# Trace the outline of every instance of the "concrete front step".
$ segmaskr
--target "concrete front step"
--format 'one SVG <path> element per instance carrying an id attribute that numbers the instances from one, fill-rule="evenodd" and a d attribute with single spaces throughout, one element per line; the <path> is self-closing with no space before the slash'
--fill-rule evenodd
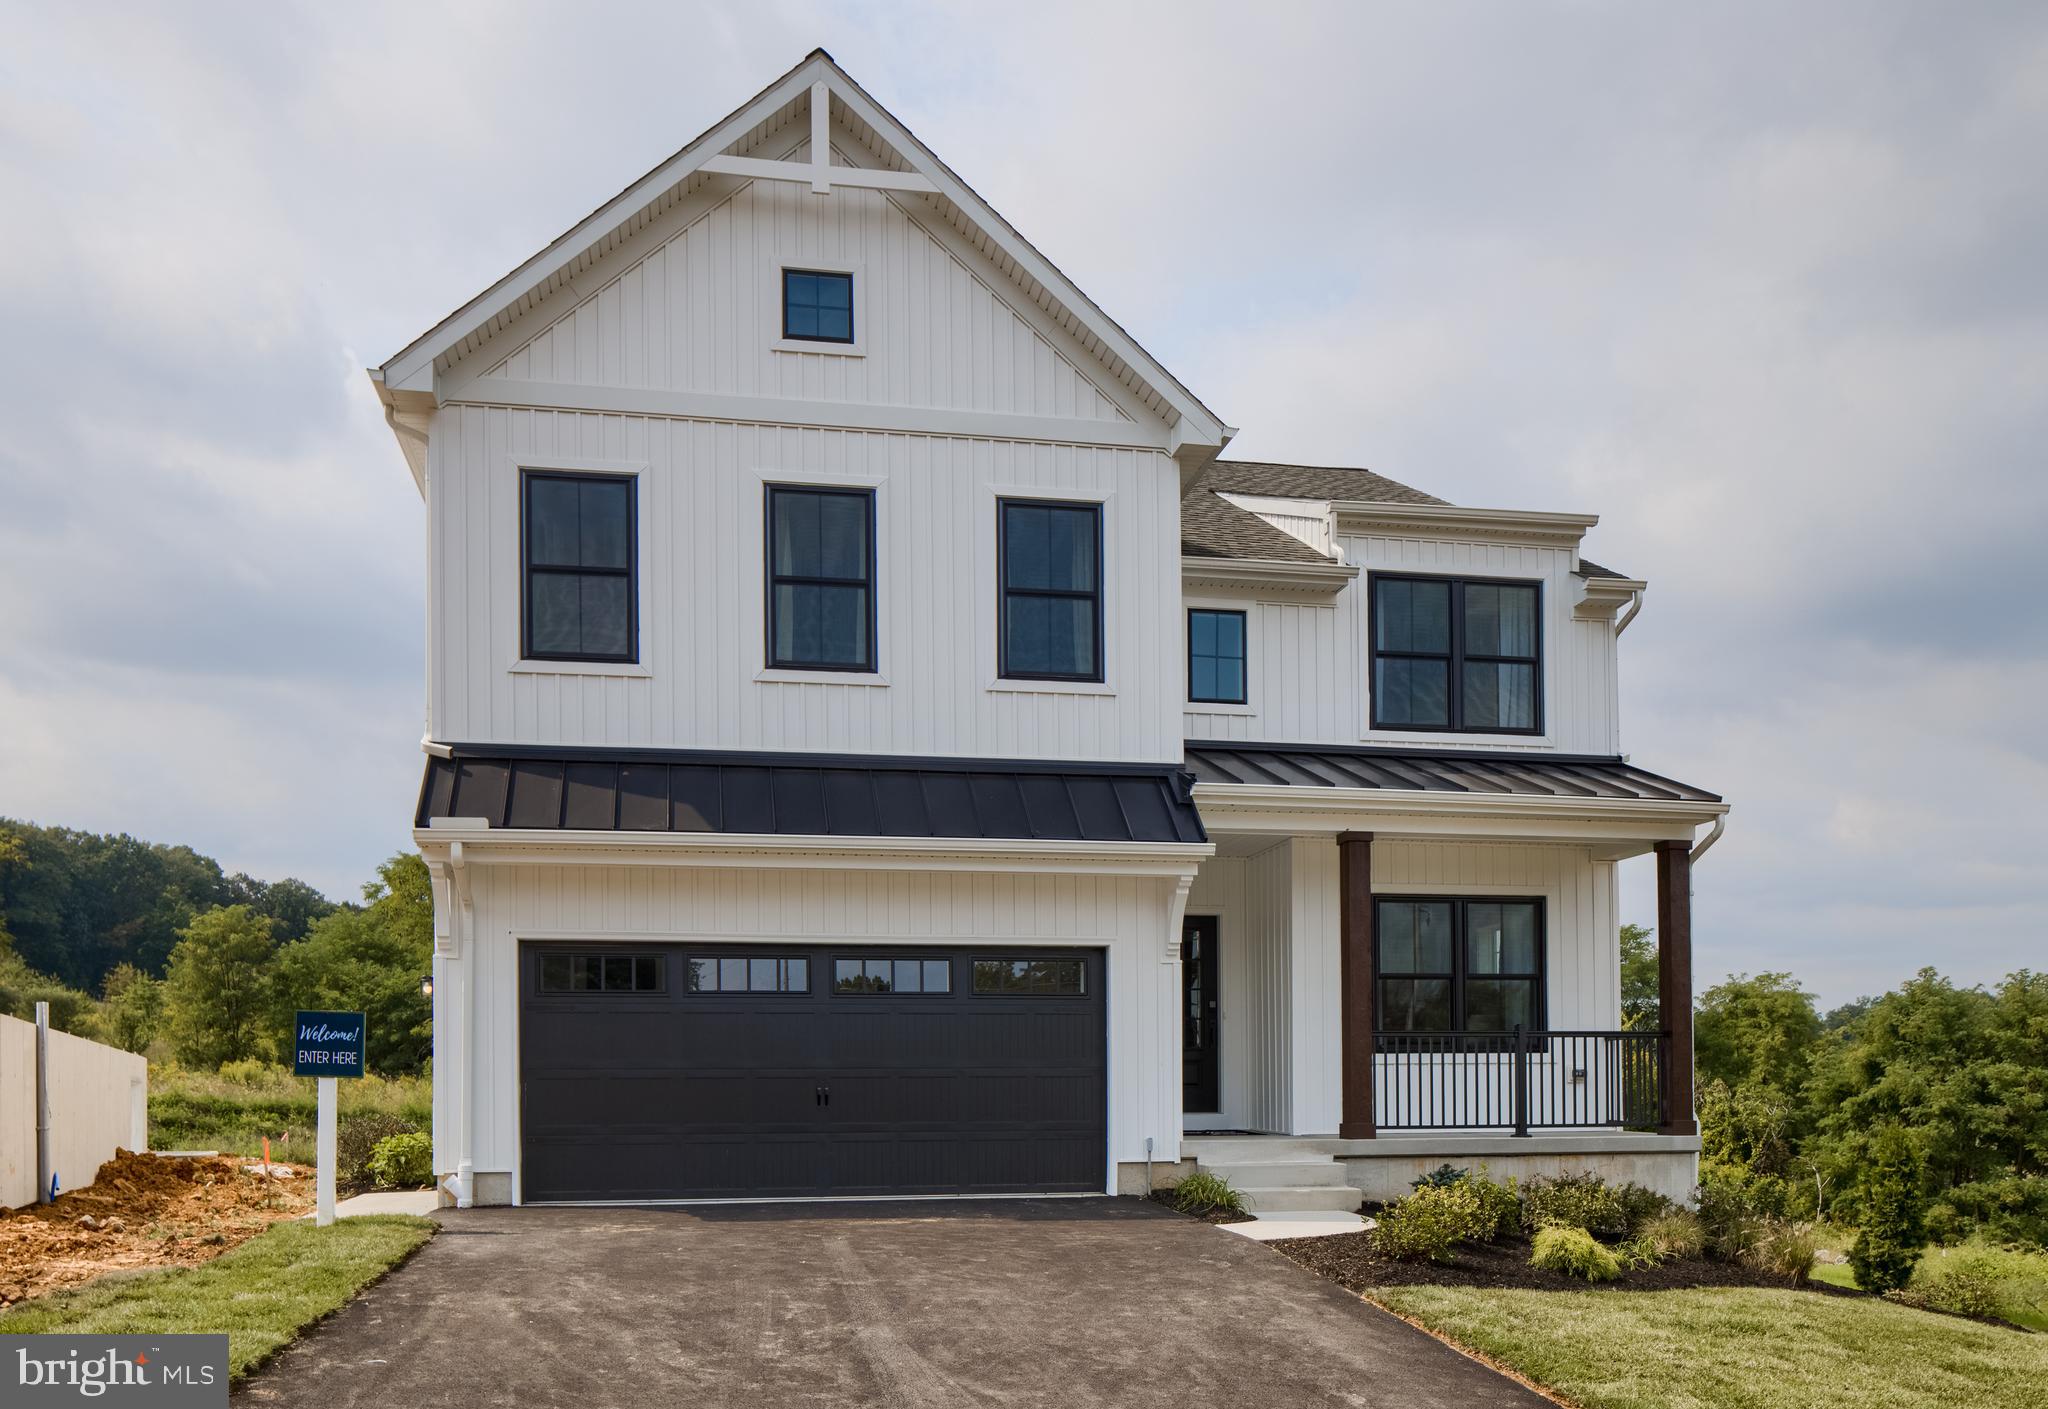
<path id="1" fill-rule="evenodd" d="M 1362 1202 L 1359 1190 L 1347 1184 L 1336 1186 L 1240 1186 L 1237 1191 L 1243 1196 L 1246 1208 L 1253 1212 L 1300 1212 L 1311 1211 L 1356 1212 Z"/>
<path id="2" fill-rule="evenodd" d="M 1335 1162 L 1327 1158 L 1319 1159 L 1236 1161 L 1214 1161 L 1204 1158 L 1199 1161 L 1199 1168 L 1226 1180 L 1235 1187 L 1323 1186 L 1332 1187 L 1345 1183 L 1342 1172 Z"/>

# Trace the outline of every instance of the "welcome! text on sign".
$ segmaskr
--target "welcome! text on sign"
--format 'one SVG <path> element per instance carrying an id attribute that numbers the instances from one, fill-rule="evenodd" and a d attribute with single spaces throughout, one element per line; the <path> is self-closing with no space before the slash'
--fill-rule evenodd
<path id="1" fill-rule="evenodd" d="M 364 1073 L 366 1022 L 364 1013 L 299 1011 L 294 1021 L 294 1074 L 333 1077 L 361 1077 Z"/>

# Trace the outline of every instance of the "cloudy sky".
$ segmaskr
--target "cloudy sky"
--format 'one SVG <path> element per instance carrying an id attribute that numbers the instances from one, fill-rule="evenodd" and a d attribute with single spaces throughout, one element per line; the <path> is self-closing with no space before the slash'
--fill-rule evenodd
<path id="1" fill-rule="evenodd" d="M 1237 456 L 1370 466 L 1464 504 L 1598 511 L 1588 554 L 1653 582 L 1647 608 L 1623 642 L 1625 740 L 1638 763 L 1726 791 L 1737 811 L 1698 876 L 1699 975 L 1790 968 L 1829 1003 L 1891 986 L 1926 962 L 1973 983 L 2048 957 L 2048 551 L 2048 8 L 2025 4 L 1071 4 L 1044 0 L 1023 10 L 948 4 L 125 4 L 0 4 L 0 814 L 193 844 L 230 866 L 351 895 L 378 859 L 403 846 L 420 764 L 422 509 L 362 373 L 821 44 L 1234 425 Z M 1633 862 L 1624 908 L 1648 920 L 1650 878 Z"/>

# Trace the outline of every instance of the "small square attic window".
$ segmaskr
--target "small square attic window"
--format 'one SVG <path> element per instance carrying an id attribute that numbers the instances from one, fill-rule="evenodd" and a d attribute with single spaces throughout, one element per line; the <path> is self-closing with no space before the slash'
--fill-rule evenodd
<path id="1" fill-rule="evenodd" d="M 851 273 L 788 269 L 783 270 L 783 337 L 787 340 L 850 344 L 855 340 L 853 296 L 853 277 Z"/>

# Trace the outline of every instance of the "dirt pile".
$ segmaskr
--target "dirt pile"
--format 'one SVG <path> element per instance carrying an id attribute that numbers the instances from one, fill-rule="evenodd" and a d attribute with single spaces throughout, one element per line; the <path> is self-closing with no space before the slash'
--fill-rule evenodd
<path id="1" fill-rule="evenodd" d="M 311 1169 L 298 1169 L 299 1178 L 278 1181 L 244 1171 L 242 1159 L 220 1157 L 189 1159 L 120 1151 L 101 1167 L 92 1186 L 62 1194 L 54 1203 L 0 1212 L 0 1307 L 55 1289 L 78 1285 L 109 1271 L 200 1263 L 228 1250 L 277 1221 L 310 1211 L 314 1193 Z"/>

